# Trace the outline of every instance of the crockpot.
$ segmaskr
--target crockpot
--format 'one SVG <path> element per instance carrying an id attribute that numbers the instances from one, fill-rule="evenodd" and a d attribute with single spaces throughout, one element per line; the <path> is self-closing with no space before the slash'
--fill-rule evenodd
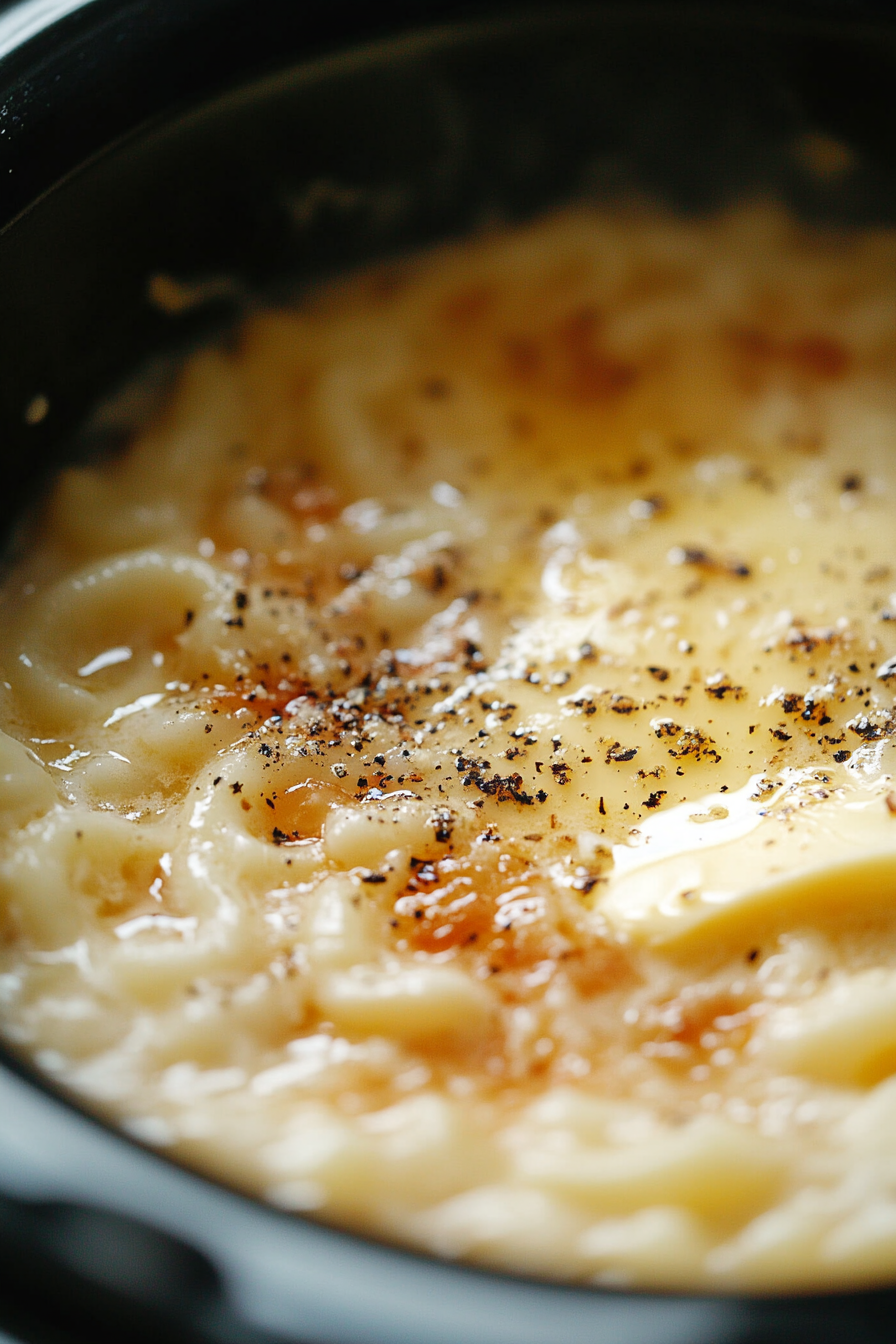
<path id="1" fill-rule="evenodd" d="M 884 3 L 781 3 L 755 7 L 626 3 L 553 7 L 404 0 L 361 7 L 333 0 L 30 0 L 0 10 L 0 439 L 4 477 L 0 508 L 6 533 L 48 472 L 73 455 L 115 450 L 128 428 L 89 410 L 133 369 L 164 361 L 231 323 L 249 300 L 291 292 L 328 273 L 501 220 L 517 220 L 572 198 L 648 197 L 689 213 L 712 209 L 743 195 L 772 194 L 805 218 L 836 224 L 896 224 L 896 15 Z M 91 1119 L 8 1050 L 0 1054 L 0 1325 L 22 1341 L 244 1344 L 592 1344 L 874 1344 L 896 1338 L 896 1291 L 765 1299 L 629 1294 L 547 1284 L 430 1260 L 275 1211 L 175 1165 Z M 199 298 L 188 305 L 153 303 L 152 276 L 173 276 Z"/>

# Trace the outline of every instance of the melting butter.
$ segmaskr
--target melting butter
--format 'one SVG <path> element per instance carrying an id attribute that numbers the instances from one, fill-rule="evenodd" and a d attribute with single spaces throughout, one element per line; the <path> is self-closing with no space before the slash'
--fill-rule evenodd
<path id="1" fill-rule="evenodd" d="M 896 842 L 887 781 L 875 789 L 839 790 L 841 797 L 819 797 L 818 770 L 791 771 L 775 784 L 757 774 L 739 791 L 714 794 L 673 808 L 642 825 L 636 843 L 613 846 L 614 873 L 598 909 L 615 927 L 654 946 L 686 950 L 692 943 L 729 937 L 753 938 L 845 908 L 861 919 L 863 908 L 882 910 L 896 898 Z"/>

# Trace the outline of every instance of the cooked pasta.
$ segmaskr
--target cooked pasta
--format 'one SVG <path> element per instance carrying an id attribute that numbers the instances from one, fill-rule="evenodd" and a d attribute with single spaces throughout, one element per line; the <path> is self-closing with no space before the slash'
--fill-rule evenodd
<path id="1" fill-rule="evenodd" d="M 64 469 L 8 564 L 0 639 L 0 1009 L 5 1040 L 68 1091 L 142 1141 L 275 1204 L 439 1254 L 522 1272 L 607 1285 L 762 1291 L 878 1282 L 896 1276 L 896 715 L 896 235 L 811 230 L 772 206 L 742 206 L 710 220 L 683 221 L 645 210 L 579 210 L 386 265 L 321 288 L 292 308 L 249 312 L 235 337 L 186 358 L 164 403 L 141 419 L 119 457 Z"/>

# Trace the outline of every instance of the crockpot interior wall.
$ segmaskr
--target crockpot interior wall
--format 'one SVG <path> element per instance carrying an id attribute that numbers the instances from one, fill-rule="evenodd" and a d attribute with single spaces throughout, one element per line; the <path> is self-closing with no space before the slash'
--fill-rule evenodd
<path id="1" fill-rule="evenodd" d="M 591 6 L 546 17 L 533 14 L 398 39 L 275 75 L 118 145 L 75 173 L 10 226 L 0 240 L 0 285 L 6 318 L 0 330 L 0 423 L 8 482 L 2 506 L 11 516 L 37 471 L 71 449 L 72 433 L 96 398 L 153 352 L 179 347 L 227 321 L 245 297 L 500 220 L 522 217 L 576 196 L 644 195 L 690 211 L 710 208 L 740 195 L 772 193 L 810 217 L 839 221 L 892 220 L 896 214 L 896 188 L 891 149 L 896 131 L 896 44 L 886 33 L 752 21 L 720 6 L 700 13 Z M 148 278 L 159 273 L 190 281 L 226 276 L 232 289 L 178 316 L 167 316 L 148 301 Z M 849 145 L 851 160 L 841 171 L 816 173 L 801 154 L 807 136 Z"/>

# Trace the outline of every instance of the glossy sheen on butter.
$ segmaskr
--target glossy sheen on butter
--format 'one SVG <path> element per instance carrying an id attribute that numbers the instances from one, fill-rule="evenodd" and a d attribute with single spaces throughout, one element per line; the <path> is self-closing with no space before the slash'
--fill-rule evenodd
<path id="1" fill-rule="evenodd" d="M 704 222 L 584 209 L 346 279 L 289 310 L 251 313 L 233 341 L 194 354 L 150 410 L 144 383 L 100 411 L 99 428 L 130 432 L 119 458 L 64 471 L 7 573 L 0 626 L 0 1001 L 4 1036 L 68 1089 L 139 1137 L 277 1204 L 444 1254 L 518 1270 L 608 1284 L 764 1290 L 877 1282 L 896 1276 L 896 713 L 896 238 L 889 232 L 813 233 L 771 207 L 746 207 Z"/>

